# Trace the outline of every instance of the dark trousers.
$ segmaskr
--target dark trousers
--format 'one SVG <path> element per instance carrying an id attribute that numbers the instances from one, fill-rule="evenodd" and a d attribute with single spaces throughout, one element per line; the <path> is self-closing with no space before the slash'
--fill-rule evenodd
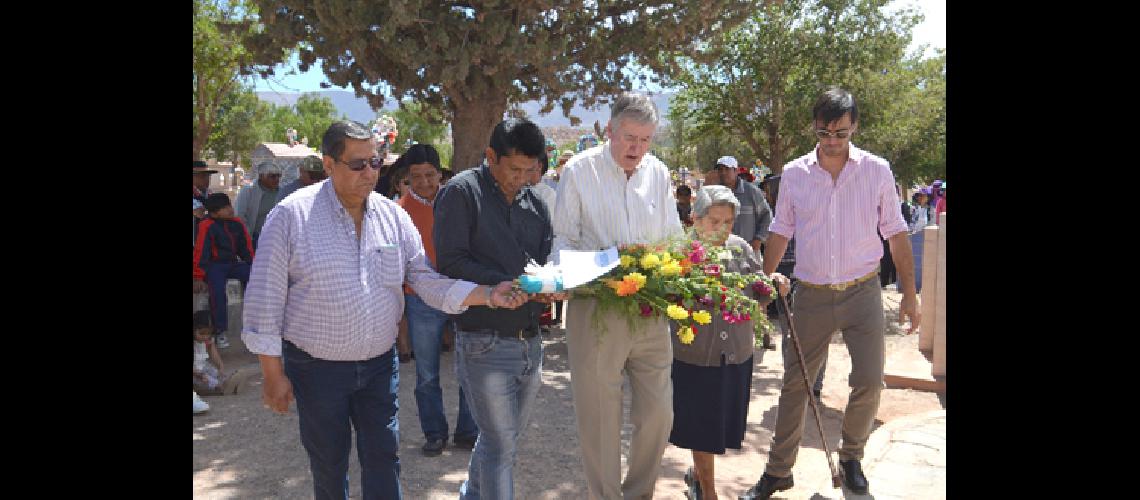
<path id="1" fill-rule="evenodd" d="M 398 418 L 398 363 L 394 348 L 379 356 L 365 361 L 331 361 L 314 358 L 286 340 L 282 352 L 285 373 L 292 385 L 298 413 L 301 441 L 309 457 L 313 478 L 314 498 L 318 500 L 348 499 L 348 469 L 351 446 L 352 428 L 356 430 L 358 458 L 361 466 L 363 500 L 402 499 L 399 481 L 400 464 L 398 454 L 399 425 Z"/>
<path id="2" fill-rule="evenodd" d="M 880 283 L 882 287 L 886 287 L 888 285 L 897 281 L 897 273 L 890 250 L 889 242 L 886 240 L 882 240 L 883 248 L 883 255 L 880 262 Z"/>
<path id="3" fill-rule="evenodd" d="M 215 329 L 219 334 L 228 331 L 228 302 L 226 292 L 226 284 L 229 279 L 238 279 L 244 287 L 248 282 L 251 268 L 248 262 L 212 262 L 205 271 L 209 294 L 209 305 Z"/>

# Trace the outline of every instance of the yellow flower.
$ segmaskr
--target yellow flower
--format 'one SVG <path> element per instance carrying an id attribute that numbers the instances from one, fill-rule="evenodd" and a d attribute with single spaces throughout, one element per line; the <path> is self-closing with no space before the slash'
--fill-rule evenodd
<path id="1" fill-rule="evenodd" d="M 678 320 L 682 320 L 688 318 L 689 312 L 685 309 L 679 306 L 675 305 L 669 305 L 667 308 L 667 314 L 671 319 Z"/>
<path id="2" fill-rule="evenodd" d="M 649 253 L 642 257 L 640 261 L 641 267 L 648 270 L 658 266 L 661 263 L 659 258 L 656 254 Z"/>
<path id="3" fill-rule="evenodd" d="M 667 252 L 662 252 L 664 253 L 661 253 L 659 259 L 660 257 L 661 262 L 664 264 L 671 262 L 674 260 L 671 254 Z"/>
<path id="4" fill-rule="evenodd" d="M 633 266 L 635 260 L 632 256 L 628 255 L 620 255 L 620 263 L 621 267 L 626 268 Z"/>
<path id="5" fill-rule="evenodd" d="M 638 289 L 639 289 L 645 286 L 647 279 L 645 276 L 638 272 L 634 272 L 624 276 L 622 280 L 633 282 L 637 284 Z"/>
<path id="6" fill-rule="evenodd" d="M 702 325 L 708 325 L 711 321 L 711 314 L 707 311 L 703 311 L 692 312 L 692 317 L 695 322 Z"/>
<path id="7" fill-rule="evenodd" d="M 675 276 L 681 273 L 682 269 L 681 265 L 675 261 L 671 261 L 661 266 L 660 271 L 663 276 Z"/>
<path id="8" fill-rule="evenodd" d="M 693 331 L 690 327 L 686 326 L 679 330 L 677 335 L 682 344 L 691 344 L 693 341 L 695 336 Z"/>

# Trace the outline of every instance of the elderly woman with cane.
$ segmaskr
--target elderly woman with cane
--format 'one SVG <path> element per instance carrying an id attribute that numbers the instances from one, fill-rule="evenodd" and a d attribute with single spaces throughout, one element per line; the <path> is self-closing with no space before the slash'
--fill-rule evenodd
<path id="1" fill-rule="evenodd" d="M 686 472 L 685 479 L 691 498 L 710 500 L 718 498 L 714 483 L 714 456 L 725 452 L 726 448 L 740 449 L 745 434 L 753 369 L 753 320 L 729 324 L 718 314 L 712 314 L 712 323 L 697 326 L 695 338 L 691 344 L 683 344 L 673 335 L 674 358 L 672 371 L 674 420 L 669 442 L 692 451 L 694 466 Z M 710 254 L 710 263 L 719 263 L 728 272 L 759 273 L 763 267 L 747 241 L 731 233 L 740 205 L 730 188 L 718 185 L 708 185 L 697 192 L 692 208 L 695 235 L 708 247 L 722 247 L 728 251 Z M 757 297 L 750 291 L 763 307 L 769 298 Z"/>

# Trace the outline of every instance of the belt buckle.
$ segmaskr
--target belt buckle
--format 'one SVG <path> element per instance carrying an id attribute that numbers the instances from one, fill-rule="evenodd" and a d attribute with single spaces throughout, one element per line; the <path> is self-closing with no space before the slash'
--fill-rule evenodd
<path id="1" fill-rule="evenodd" d="M 844 282 L 845 283 L 833 284 L 828 286 L 832 289 L 832 290 L 841 292 L 845 290 L 848 286 L 848 283 Z"/>

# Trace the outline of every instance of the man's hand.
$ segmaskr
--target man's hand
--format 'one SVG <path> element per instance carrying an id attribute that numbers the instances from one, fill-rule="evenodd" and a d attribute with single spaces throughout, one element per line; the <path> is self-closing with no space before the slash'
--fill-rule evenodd
<path id="1" fill-rule="evenodd" d="M 504 281 L 493 287 L 492 292 L 491 300 L 494 307 L 510 309 L 515 309 L 519 307 L 528 300 L 527 294 L 514 288 L 514 281 Z"/>
<path id="2" fill-rule="evenodd" d="M 281 371 L 267 370 L 262 370 L 265 377 L 263 385 L 263 401 L 266 406 L 273 411 L 279 414 L 286 414 L 290 404 L 293 400 L 293 393 L 291 384 L 286 376 Z"/>
<path id="3" fill-rule="evenodd" d="M 905 317 L 909 317 L 911 325 L 906 333 L 909 334 L 914 332 L 918 327 L 920 323 L 920 314 L 918 308 L 918 303 L 916 295 L 910 294 L 911 295 L 904 294 L 900 303 L 898 321 L 901 327 L 905 320 Z"/>
<path id="4" fill-rule="evenodd" d="M 787 296 L 790 292 L 791 287 L 789 279 L 785 276 L 777 272 L 773 272 L 769 277 L 773 279 L 773 280 L 777 285 L 778 290 L 781 295 Z"/>
<path id="5" fill-rule="evenodd" d="M 193 284 L 193 293 L 202 293 L 208 291 L 208 287 L 206 281 L 194 279 Z"/>

